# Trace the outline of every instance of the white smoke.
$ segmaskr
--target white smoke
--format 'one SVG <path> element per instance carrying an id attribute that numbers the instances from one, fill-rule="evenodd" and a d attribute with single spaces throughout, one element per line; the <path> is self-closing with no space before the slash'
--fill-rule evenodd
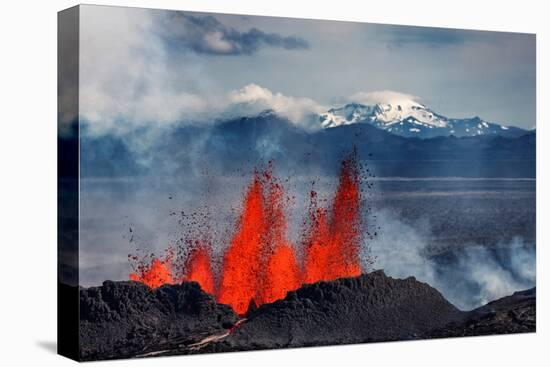
<path id="1" fill-rule="evenodd" d="M 84 6 L 81 26 L 80 59 L 80 117 L 89 123 L 89 134 L 123 134 L 145 127 L 153 127 L 179 123 L 212 121 L 216 119 L 255 114 L 269 108 L 297 124 L 308 123 L 306 116 L 313 113 L 318 113 L 326 109 L 312 99 L 285 95 L 255 84 L 247 84 L 237 90 L 224 90 L 203 70 L 204 58 L 192 48 L 174 55 L 163 43 L 158 29 L 159 25 L 155 13 L 144 9 L 110 7 L 106 12 L 104 6 Z"/>
<path id="2" fill-rule="evenodd" d="M 414 276 L 419 280 L 427 283 L 439 290 L 451 302 L 461 309 L 469 310 L 515 292 L 535 286 L 536 277 L 535 246 L 526 244 L 521 238 L 515 238 L 509 243 L 501 243 L 489 248 L 478 244 L 465 243 L 455 250 L 456 257 L 449 261 L 442 261 L 430 254 L 429 241 L 431 235 L 429 223 L 421 220 L 414 223 L 405 223 L 394 212 L 384 209 L 377 212 L 377 221 L 381 226 L 374 240 L 369 240 L 370 255 L 376 257 L 374 267 L 385 271 L 387 275 L 399 278 Z"/>

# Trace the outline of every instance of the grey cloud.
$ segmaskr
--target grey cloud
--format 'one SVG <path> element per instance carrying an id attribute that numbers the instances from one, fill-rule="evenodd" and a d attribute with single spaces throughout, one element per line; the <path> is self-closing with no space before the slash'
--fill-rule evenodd
<path id="1" fill-rule="evenodd" d="M 472 39 L 474 32 L 463 30 L 439 28 L 419 27 L 397 26 L 380 26 L 378 34 L 389 46 L 396 47 L 400 47 L 416 45 L 426 46 L 432 48 L 460 45 Z"/>
<path id="2" fill-rule="evenodd" d="M 468 43 L 493 44 L 503 42 L 511 42 L 518 41 L 521 43 L 527 42 L 534 37 L 532 34 L 473 30 L 461 29 L 426 27 L 400 26 L 391 26 L 377 25 L 376 37 L 379 37 L 391 47 L 418 46 L 423 46 L 431 48 L 436 48 L 454 46 L 459 46 Z"/>
<path id="3" fill-rule="evenodd" d="M 277 33 L 267 33 L 253 27 L 246 31 L 241 31 L 223 24 L 212 16 L 194 16 L 179 12 L 172 12 L 163 17 L 163 32 L 161 36 L 171 50 L 180 51 L 191 50 L 198 53 L 217 55 L 250 55 L 256 52 L 263 46 L 293 50 L 309 49 L 309 43 L 304 39 L 294 36 L 283 36 Z"/>

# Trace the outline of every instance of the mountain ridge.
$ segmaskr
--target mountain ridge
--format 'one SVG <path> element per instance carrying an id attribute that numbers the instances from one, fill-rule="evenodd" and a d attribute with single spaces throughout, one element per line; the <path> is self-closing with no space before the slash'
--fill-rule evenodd
<path id="1" fill-rule="evenodd" d="M 384 177 L 535 177 L 536 132 L 528 132 L 518 137 L 507 137 L 499 135 L 482 135 L 470 137 L 440 136 L 431 138 L 405 137 L 378 128 L 370 124 L 359 123 L 312 131 L 308 131 L 273 112 L 254 116 L 243 117 L 207 125 L 181 125 L 164 129 L 145 154 L 132 151 L 134 136 L 106 137 L 82 136 L 80 140 L 81 150 L 91 152 L 88 159 L 81 164 L 82 177 L 109 177 L 159 174 L 188 176 L 191 169 L 200 161 L 208 164 L 210 169 L 221 174 L 231 174 L 237 172 L 250 172 L 256 165 L 273 159 L 279 168 L 296 173 L 330 174 L 337 171 L 343 154 L 356 145 L 360 159 L 368 160 L 376 176 Z M 176 166 L 166 162 L 178 162 Z"/>
<path id="2" fill-rule="evenodd" d="M 319 122 L 321 127 L 326 129 L 341 126 L 362 123 L 369 124 L 393 134 L 408 137 L 430 138 L 440 136 L 454 136 L 458 137 L 488 135 L 494 135 L 510 137 L 517 137 L 529 131 L 514 126 L 510 126 L 489 122 L 477 116 L 470 118 L 449 118 L 432 110 L 424 105 L 412 100 L 405 100 L 394 103 L 377 103 L 370 105 L 355 102 L 349 103 L 341 107 L 333 108 L 319 115 Z"/>

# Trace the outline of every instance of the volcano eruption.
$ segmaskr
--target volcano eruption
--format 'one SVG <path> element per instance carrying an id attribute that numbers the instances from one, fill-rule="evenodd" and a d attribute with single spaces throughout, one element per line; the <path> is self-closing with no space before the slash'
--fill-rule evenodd
<path id="1" fill-rule="evenodd" d="M 201 288 L 206 292 L 210 294 L 215 294 L 215 283 L 211 263 L 210 246 L 208 242 L 198 242 L 194 248 L 192 248 L 186 264 L 186 273 L 183 280 L 188 281 L 194 281 L 200 284 Z"/>
<path id="2" fill-rule="evenodd" d="M 242 208 L 223 256 L 222 268 L 217 278 L 213 272 L 209 241 L 197 240 L 188 242 L 190 250 L 183 265 L 171 262 L 171 254 L 162 259 L 150 258 L 148 263 L 141 262 L 130 276 L 130 280 L 139 281 L 153 288 L 183 280 L 197 281 L 203 290 L 214 295 L 219 303 L 231 306 L 237 314 L 245 315 L 251 305 L 258 306 L 284 298 L 288 292 L 297 289 L 303 284 L 361 275 L 359 255 L 361 240 L 361 202 L 360 177 L 356 154 L 354 152 L 341 162 L 338 184 L 333 197 L 325 208 L 319 205 L 318 193 L 311 189 L 308 214 L 304 224 L 302 242 L 303 258 L 300 262 L 296 254 L 297 247 L 287 239 L 288 224 L 287 219 L 291 202 L 282 183 L 274 174 L 272 161 L 262 170 L 255 170 L 243 197 Z M 175 269 L 184 268 L 183 276 L 175 276 Z"/>
<path id="3" fill-rule="evenodd" d="M 157 288 L 164 284 L 174 284 L 174 278 L 172 274 L 172 269 L 171 265 L 172 259 L 172 254 L 169 253 L 162 259 L 152 256 L 149 263 L 143 260 L 141 260 L 135 268 L 135 271 L 129 274 L 129 278 L 130 280 L 142 282 L 152 288 Z M 132 259 L 137 260 L 135 256 Z"/>

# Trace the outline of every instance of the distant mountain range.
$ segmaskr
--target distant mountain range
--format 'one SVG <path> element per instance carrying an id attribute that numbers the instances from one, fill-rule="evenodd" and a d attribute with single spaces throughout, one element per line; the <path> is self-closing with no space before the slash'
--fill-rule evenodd
<path id="1" fill-rule="evenodd" d="M 397 135 L 408 137 L 430 138 L 440 136 L 451 136 L 459 137 L 489 135 L 495 135 L 509 137 L 516 137 L 526 134 L 526 130 L 515 127 L 488 122 L 478 117 L 459 119 L 449 118 L 435 112 L 426 106 L 415 101 L 406 99 L 388 103 L 379 103 L 372 105 L 367 105 L 356 103 L 350 103 L 338 108 L 332 108 L 319 116 L 319 122 L 323 128 L 331 128 L 354 124 L 368 124 Z"/>
<path id="2" fill-rule="evenodd" d="M 265 112 L 258 115 L 233 119 L 213 124 L 180 125 L 164 128 L 146 150 L 142 148 L 137 154 L 134 146 L 142 142 L 139 136 L 89 136 L 81 134 L 80 146 L 82 159 L 80 169 L 82 177 L 108 177 L 146 175 L 152 174 L 167 177 L 183 177 L 191 175 L 198 170 L 205 169 L 220 175 L 230 175 L 250 172 L 259 164 L 274 160 L 277 167 L 290 175 L 316 174 L 335 174 L 342 158 L 355 145 L 360 158 L 369 164 L 373 173 L 383 177 L 536 177 L 535 156 L 536 132 L 525 131 L 519 136 L 485 133 L 462 137 L 451 135 L 423 139 L 418 137 L 404 137 L 380 128 L 372 123 L 342 123 L 338 126 L 312 131 L 305 130 L 273 112 Z M 450 120 L 434 115 L 426 117 L 424 124 L 435 129 L 449 128 Z"/>

